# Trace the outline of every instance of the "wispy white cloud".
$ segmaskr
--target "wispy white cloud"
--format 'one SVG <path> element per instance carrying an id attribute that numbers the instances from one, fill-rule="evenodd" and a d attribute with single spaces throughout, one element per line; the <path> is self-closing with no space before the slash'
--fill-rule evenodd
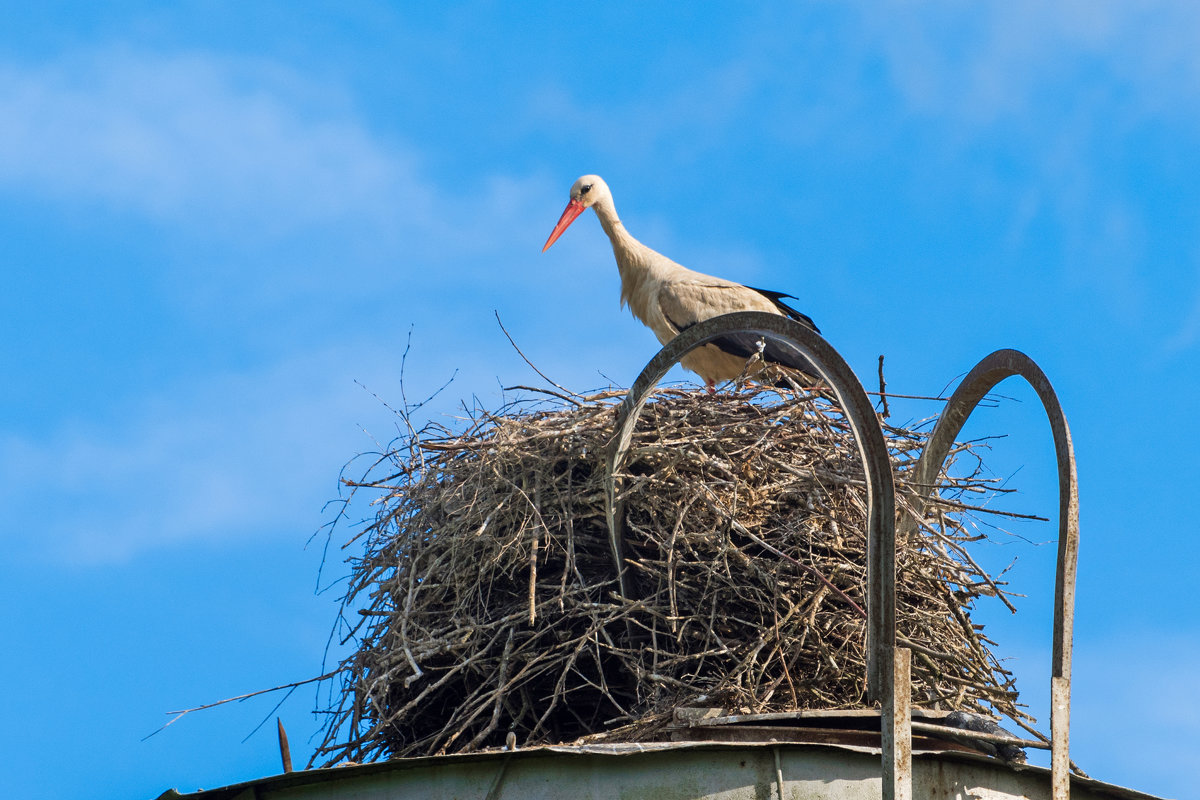
<path id="1" fill-rule="evenodd" d="M 968 168 L 990 153 L 1001 153 L 1014 200 L 1011 226 L 1018 247 L 1032 220 L 1027 197 L 1038 197 L 1033 213 L 1051 222 L 1061 237 L 1061 257 L 1055 268 L 1072 297 L 1107 308 L 1118 325 L 1145 326 L 1162 305 L 1162 281 L 1152 285 L 1146 263 L 1151 258 L 1158 216 L 1170 201 L 1163 191 L 1148 195 L 1137 176 L 1164 137 L 1200 144 L 1200 68 L 1194 54 L 1200 49 L 1200 6 L 1181 0 L 1158 0 L 1135 4 L 1114 1 L 1049 3 L 1022 1 L 965 5 L 950 2 L 870 4 L 861 14 L 871 47 L 883 56 L 887 72 L 912 118 L 935 127 L 948 157 Z M 1174 349 L 1189 337 L 1175 336 Z M 1190 329 L 1185 319 L 1176 327 Z"/>
<path id="2" fill-rule="evenodd" d="M 70 53 L 37 66 L 0 64 L 0 183 L 72 200 L 99 201 L 171 222 L 280 233 L 304 225 L 385 211 L 380 201 L 388 198 L 416 223 L 425 222 L 431 199 L 416 175 L 416 159 L 398 143 L 381 143 L 356 124 L 345 97 L 281 67 L 255 60 L 198 53 L 155 55 L 114 48 Z"/>
<path id="3" fill-rule="evenodd" d="M 405 140 L 376 133 L 345 90 L 272 61 L 200 51 L 161 54 L 114 46 L 65 53 L 36 65 L 0 61 L 0 189 L 48 197 L 69 205 L 96 204 L 148 218 L 177 230 L 247 245 L 320 229 L 340 245 L 403 256 L 471 252 L 480 241 L 507 241 L 520 215 L 546 187 L 543 181 L 495 172 L 459 187 L 440 187 L 422 172 L 422 153 Z"/>
<path id="4" fill-rule="evenodd" d="M 358 453 L 373 452 L 402 432 L 401 423 L 387 406 L 401 407 L 401 349 L 361 341 L 294 355 L 273 364 L 243 371 L 183 376 L 154 393 L 122 405 L 104 421 L 86 416 L 63 421 L 41 436 L 0 428 L 0 502 L 6 513 L 0 528 L 0 543 L 17 561 L 50 559 L 82 566 L 126 561 L 144 552 L 194 543 L 223 547 L 241 538 L 284 537 L 300 542 L 333 516 L 322 505 L 338 496 L 337 471 Z M 457 425 L 457 404 L 478 395 L 490 408 L 498 405 L 502 385 L 544 385 L 496 331 L 484 341 L 453 331 L 442 333 L 426 325 L 414 335 L 403 382 L 409 403 L 422 401 L 453 377 L 443 396 L 415 417 L 419 420 L 433 414 L 443 425 Z M 620 357 L 602 343 L 583 350 L 564 348 L 562 342 L 539 334 L 542 323 L 526 318 L 506 321 L 525 353 L 553 378 L 579 388 L 605 385 L 597 370 L 607 367 L 628 382 L 654 351 L 651 336 L 644 337 L 643 355 L 632 345 Z M 639 332 L 629 319 L 627 339 Z"/>
<path id="5" fill-rule="evenodd" d="M 956 117 L 965 123 L 978 124 L 1025 113 L 1037 104 L 1063 101 L 1053 93 L 1067 85 L 1073 90 L 1069 103 L 1112 103 L 1126 117 L 1171 109 L 1197 119 L 1193 110 L 1178 105 L 1178 99 L 1200 94 L 1200 67 L 1193 56 L 1200 43 L 1200 7 L 1185 0 L 1154 0 L 1136 5 L 1113 0 L 1039 3 L 1034 0 L 966 5 L 951 2 L 871 4 L 861 17 L 870 35 L 885 56 L 894 80 L 914 108 Z"/>
<path id="6" fill-rule="evenodd" d="M 401 424 L 387 406 L 401 406 L 401 352 L 359 341 L 292 356 L 271 365 L 234 372 L 182 376 L 160 390 L 121 407 L 105 421 L 84 417 L 63 421 L 39 437 L 14 430 L 0 431 L 0 502 L 7 511 L 0 527 L 0 542 L 15 559 L 49 559 L 82 565 L 126 561 L 142 552 L 196 542 L 222 547 L 240 538 L 284 537 L 300 542 L 332 517 L 321 506 L 338 495 L 338 469 L 358 453 L 370 452 L 399 434 Z M 498 371 L 515 370 L 516 359 L 471 352 L 459 342 L 450 342 L 452 358 L 436 349 L 444 342 L 427 334 L 416 336 L 405 383 L 410 402 L 424 399 L 459 370 L 460 378 L 447 390 L 456 398 L 465 384 L 486 394 Z"/>
<path id="7" fill-rule="evenodd" d="M 592 367 L 560 334 L 581 317 L 578 305 L 592 297 L 584 281 L 560 280 L 564 266 L 596 268 L 597 284 L 611 289 L 605 315 L 634 337 L 637 325 L 618 316 L 615 272 L 603 251 L 572 261 L 537 254 L 565 198 L 567 183 L 494 171 L 460 186 L 442 186 L 421 173 L 419 151 L 402 141 L 378 135 L 341 92 L 274 63 L 204 53 L 157 54 L 110 47 L 62 55 L 36 66 L 0 63 L 0 193 L 37 195 L 73 209 L 100 206 L 149 221 L 180 242 L 173 268 L 186 276 L 179 285 L 199 323 L 221 325 L 228 335 L 271 340 L 275 363 L 239 373 L 178 366 L 165 384 L 120 400 L 99 399 L 96 414 L 83 408 L 74 420 L 40 423 L 46 435 L 29 434 L 16 419 L 0 427 L 0 500 L 8 510 L 0 539 L 27 558 L 53 557 L 88 564 L 125 560 L 149 549 L 189 542 L 226 543 L 237 537 L 307 533 L 320 524 L 319 506 L 335 492 L 334 471 L 354 452 L 370 445 L 352 427 L 374 403 L 352 381 L 365 380 L 388 401 L 397 402 L 401 332 L 414 322 L 432 360 L 424 374 L 446 378 L 458 366 L 466 370 L 458 385 L 483 394 L 530 378 L 490 318 L 496 308 L 538 365 L 573 385 L 597 385 L 611 354 L 596 352 Z M 274 321 L 308 333 L 298 292 L 323 305 L 323 324 L 345 320 L 318 351 L 273 341 L 269 328 Z M 195 254 L 188 245 L 200 241 L 230 263 L 223 266 Z"/>
<path id="8" fill-rule="evenodd" d="M 87 418 L 66 422 L 48 436 L 37 438 L 11 431 L 0 437 L 0 498 L 8 511 L 1 535 L 8 550 L 26 557 L 47 557 L 78 563 L 122 561 L 143 550 L 199 539 L 213 542 L 266 535 L 302 535 L 318 527 L 320 498 L 334 496 L 337 465 L 368 443 L 355 435 L 351 422 L 372 406 L 353 382 L 344 354 L 327 352 L 293 359 L 261 371 L 192 378 L 124 410 L 123 419 L 105 426 Z"/>

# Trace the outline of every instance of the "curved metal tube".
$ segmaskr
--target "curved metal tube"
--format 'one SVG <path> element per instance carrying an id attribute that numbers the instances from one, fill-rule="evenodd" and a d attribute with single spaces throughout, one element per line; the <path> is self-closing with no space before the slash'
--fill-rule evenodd
<path id="1" fill-rule="evenodd" d="M 845 360 L 819 335 L 787 317 L 760 312 L 737 312 L 710 319 L 686 329 L 665 346 L 644 368 L 620 407 L 616 433 L 609 447 L 606 486 L 606 515 L 621 594 L 628 598 L 625 579 L 626 565 L 623 502 L 619 501 L 616 476 L 628 451 L 634 426 L 652 390 L 667 372 L 688 353 L 722 335 L 737 332 L 757 334 L 794 349 L 808 358 L 835 394 L 850 423 L 865 469 L 868 506 L 868 604 L 867 608 L 868 696 L 891 707 L 895 638 L 895 508 L 893 476 L 884 437 L 866 393 Z"/>
<path id="2" fill-rule="evenodd" d="M 944 467 L 944 463 L 966 420 L 978 404 L 1000 381 L 1015 375 L 1024 378 L 1036 391 L 1044 407 L 1051 426 L 1057 460 L 1059 492 L 1059 530 L 1053 630 L 1052 696 L 1052 775 L 1053 797 L 1057 800 L 1068 797 L 1069 704 L 1074 607 L 1079 533 L 1076 467 L 1069 427 L 1057 396 L 1044 372 L 1025 353 L 1006 349 L 993 352 L 978 363 L 963 380 L 948 401 L 915 468 L 912 483 L 928 496 Z M 915 518 L 906 517 L 901 523 L 900 536 L 902 540 L 915 531 Z M 919 516 L 925 497 L 918 497 L 914 510 Z"/>

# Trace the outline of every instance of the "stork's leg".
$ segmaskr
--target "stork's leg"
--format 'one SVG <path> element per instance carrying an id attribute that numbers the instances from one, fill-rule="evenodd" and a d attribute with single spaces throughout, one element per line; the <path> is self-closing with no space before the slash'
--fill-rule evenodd
<path id="1" fill-rule="evenodd" d="M 706 380 L 706 388 L 707 392 L 711 395 L 716 395 L 715 385 L 714 381 L 710 380 Z"/>

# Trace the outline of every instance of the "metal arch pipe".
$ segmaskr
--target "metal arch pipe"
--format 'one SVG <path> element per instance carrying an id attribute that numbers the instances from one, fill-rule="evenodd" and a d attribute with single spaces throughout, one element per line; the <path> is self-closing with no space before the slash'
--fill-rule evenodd
<path id="1" fill-rule="evenodd" d="M 1040 398 L 1050 423 L 1057 459 L 1059 498 L 1059 529 L 1053 629 L 1052 694 L 1052 783 L 1054 800 L 1065 800 L 1069 795 L 1069 744 L 1071 664 L 1076 572 L 1079 538 L 1077 477 L 1073 446 L 1066 418 L 1055 392 L 1044 372 L 1025 354 L 1015 350 L 1006 349 L 993 352 L 978 363 L 963 380 L 949 399 L 914 470 L 913 485 L 926 494 L 913 504 L 918 516 L 944 465 L 950 450 L 967 419 L 981 400 L 1001 381 L 1011 376 L 1021 376 L 1032 386 Z M 915 531 L 915 517 L 907 517 L 902 521 L 899 534 L 902 540 Z"/>
<path id="2" fill-rule="evenodd" d="M 651 392 L 670 369 L 691 351 L 723 335 L 736 332 L 756 334 L 793 349 L 805 356 L 832 390 L 850 423 L 865 470 L 868 507 L 867 586 L 867 616 L 868 698 L 881 704 L 882 784 L 884 800 L 912 800 L 909 652 L 896 646 L 895 579 L 895 500 L 893 476 L 883 432 L 862 386 L 843 358 L 820 336 L 789 318 L 760 312 L 738 312 L 706 320 L 683 331 L 666 345 L 644 368 L 619 409 L 616 432 L 609 446 L 605 490 L 606 516 L 621 595 L 628 598 L 625 580 L 626 567 L 623 502 L 618 499 L 617 474 L 629 449 L 634 427 Z"/>
<path id="3" fill-rule="evenodd" d="M 617 473 L 628 453 L 634 426 L 652 390 L 669 370 L 688 353 L 722 335 L 738 332 L 757 334 L 794 349 L 808 358 L 835 394 L 850 423 L 865 469 L 868 505 L 868 604 L 867 608 L 868 696 L 890 707 L 892 698 L 895 640 L 895 506 L 893 476 L 884 437 L 866 393 L 845 360 L 819 335 L 787 317 L 760 312 L 737 312 L 709 319 L 682 331 L 648 363 L 628 393 L 619 410 L 616 434 L 609 446 L 606 485 L 606 516 L 621 595 L 627 597 L 623 501 L 618 499 Z"/>

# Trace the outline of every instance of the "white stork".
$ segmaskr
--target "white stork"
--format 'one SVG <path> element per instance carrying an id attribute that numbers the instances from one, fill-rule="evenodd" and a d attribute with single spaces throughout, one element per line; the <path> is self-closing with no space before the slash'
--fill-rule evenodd
<path id="1" fill-rule="evenodd" d="M 628 305 L 633 314 L 653 331 L 661 344 L 666 344 L 682 330 L 709 318 L 737 311 L 760 311 L 787 316 L 816 332 L 820 331 L 810 318 L 783 302 L 783 298 L 795 298 L 791 295 L 748 287 L 741 284 L 688 269 L 646 246 L 629 234 L 618 217 L 609 187 L 598 175 L 585 175 L 576 181 L 570 191 L 570 200 L 543 248 L 544 253 L 583 211 L 592 207 L 611 242 L 621 278 L 621 306 Z M 759 351 L 759 338 L 748 334 L 743 336 L 725 336 L 694 350 L 682 359 L 681 365 L 703 377 L 710 394 L 718 382 L 735 379 L 747 372 L 748 360 Z M 813 378 L 818 374 L 808 360 L 794 351 L 767 341 L 760 354 L 767 363 L 791 367 Z M 765 364 L 751 367 L 750 375 L 761 371 Z"/>

